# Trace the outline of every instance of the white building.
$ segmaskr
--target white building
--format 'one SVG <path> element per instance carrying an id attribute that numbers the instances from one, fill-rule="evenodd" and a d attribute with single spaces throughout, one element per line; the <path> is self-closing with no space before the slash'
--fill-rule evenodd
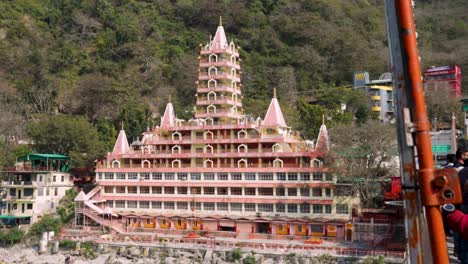
<path id="1" fill-rule="evenodd" d="M 4 196 L 2 200 L 3 205 L 0 212 L 0 220 L 5 223 L 12 224 L 31 224 L 37 221 L 42 215 L 54 213 L 59 202 L 64 196 L 67 190 L 73 187 L 73 179 L 69 172 L 69 157 L 63 155 L 53 154 L 31 154 L 19 157 L 15 167 L 9 168 L 2 172 L 3 176 L 2 187 L 4 190 Z"/>

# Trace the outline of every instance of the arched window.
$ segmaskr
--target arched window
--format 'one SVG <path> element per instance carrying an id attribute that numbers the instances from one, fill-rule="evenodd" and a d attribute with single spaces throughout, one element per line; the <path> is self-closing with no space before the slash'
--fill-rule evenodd
<path id="1" fill-rule="evenodd" d="M 277 143 L 273 145 L 272 150 L 274 152 L 282 152 L 282 146 L 278 143 Z"/>
<path id="2" fill-rule="evenodd" d="M 238 99 L 237 94 L 233 93 L 231 97 L 232 99 L 232 101 L 237 102 L 237 97 Z"/>
<path id="3" fill-rule="evenodd" d="M 245 130 L 241 130 L 237 133 L 238 135 L 238 139 L 243 139 L 247 138 L 247 132 Z"/>
<path id="4" fill-rule="evenodd" d="M 181 140 L 182 138 L 182 137 L 181 133 L 177 132 L 174 132 L 172 135 L 172 140 Z"/>
<path id="5" fill-rule="evenodd" d="M 150 168 L 151 163 L 150 162 L 149 160 L 143 160 L 141 163 L 141 167 L 144 168 Z"/>
<path id="6" fill-rule="evenodd" d="M 323 163 L 324 162 L 317 158 L 312 160 L 311 161 L 311 167 L 318 167 L 316 168 L 322 167 Z"/>
<path id="7" fill-rule="evenodd" d="M 208 139 L 213 140 L 214 136 L 213 132 L 209 131 L 206 131 L 204 134 L 204 139 L 206 140 Z"/>
<path id="8" fill-rule="evenodd" d="M 207 94 L 207 100 L 209 101 L 218 99 L 217 98 L 217 96 L 215 92 L 212 91 Z"/>
<path id="9" fill-rule="evenodd" d="M 231 87 L 232 89 L 236 89 L 237 87 L 237 82 L 235 81 L 231 81 Z"/>
<path id="10" fill-rule="evenodd" d="M 237 114 L 237 108 L 238 107 L 234 106 L 231 108 L 231 112 Z"/>
<path id="11" fill-rule="evenodd" d="M 142 152 L 142 154 L 150 154 L 151 152 L 150 147 L 148 146 L 143 146 L 141 150 Z"/>
<path id="12" fill-rule="evenodd" d="M 213 146 L 209 145 L 206 145 L 204 148 L 204 153 L 211 153 L 211 155 L 214 151 Z"/>
<path id="13" fill-rule="evenodd" d="M 217 68 L 215 66 L 211 66 L 208 71 L 208 75 L 210 76 L 219 74 L 218 73 Z"/>
<path id="14" fill-rule="evenodd" d="M 204 163 L 204 167 L 207 168 L 213 168 L 213 161 L 209 159 L 207 160 L 205 160 Z"/>
<path id="15" fill-rule="evenodd" d="M 205 47 L 205 50 L 209 50 L 209 49 L 211 45 L 210 44 L 206 44 L 208 45 L 205 45 L 204 49 Z"/>
<path id="16" fill-rule="evenodd" d="M 278 158 L 274 160 L 273 163 L 273 167 L 276 168 L 282 168 L 283 166 L 283 161 L 280 159 Z"/>
<path id="17" fill-rule="evenodd" d="M 238 153 L 246 153 L 248 152 L 248 148 L 247 145 L 243 144 L 242 144 L 238 146 Z"/>
<path id="18" fill-rule="evenodd" d="M 216 113 L 216 106 L 212 105 L 209 105 L 207 108 L 207 112 L 208 114 L 212 113 Z"/>
<path id="19" fill-rule="evenodd" d="M 247 168 L 248 166 L 247 160 L 245 159 L 241 159 L 237 161 L 238 165 L 238 168 Z"/>
<path id="20" fill-rule="evenodd" d="M 175 160 L 173 160 L 171 164 L 172 166 L 172 168 L 181 168 L 181 161 L 177 159 Z"/>
<path id="21" fill-rule="evenodd" d="M 235 45 L 232 41 L 229 45 L 229 49 L 233 51 L 235 51 Z"/>
<path id="22" fill-rule="evenodd" d="M 209 126 L 215 125 L 214 124 L 214 120 L 211 118 L 206 118 L 205 120 L 205 124 Z"/>
<path id="23" fill-rule="evenodd" d="M 208 86 L 208 88 L 216 88 L 217 86 L 217 81 L 213 79 L 209 79 L 207 84 Z"/>
<path id="24" fill-rule="evenodd" d="M 215 54 L 211 54 L 209 57 L 209 63 L 214 62 L 218 62 L 218 56 Z"/>
<path id="25" fill-rule="evenodd" d="M 236 70 L 237 69 L 233 68 L 231 70 L 231 76 L 236 77 Z"/>
<path id="26" fill-rule="evenodd" d="M 172 147 L 172 154 L 177 154 L 175 153 L 180 154 L 181 152 L 181 147 L 177 145 L 176 145 Z"/>
<path id="27" fill-rule="evenodd" d="M 230 59 L 231 61 L 231 63 L 235 64 L 236 62 L 236 58 L 233 54 Z"/>
<path id="28" fill-rule="evenodd" d="M 116 160 L 112 161 L 112 168 L 120 168 L 120 161 Z"/>

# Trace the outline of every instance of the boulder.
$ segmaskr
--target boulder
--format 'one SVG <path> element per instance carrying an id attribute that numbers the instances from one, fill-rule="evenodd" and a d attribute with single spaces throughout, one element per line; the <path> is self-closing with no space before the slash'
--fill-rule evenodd
<path id="1" fill-rule="evenodd" d="M 177 263 L 177 259 L 173 257 L 166 257 L 164 261 L 164 264 L 173 264 Z"/>
<path id="2" fill-rule="evenodd" d="M 129 255 L 134 258 L 137 258 L 142 256 L 141 250 L 138 248 L 134 247 L 130 247 L 127 252 L 128 254 Z"/>

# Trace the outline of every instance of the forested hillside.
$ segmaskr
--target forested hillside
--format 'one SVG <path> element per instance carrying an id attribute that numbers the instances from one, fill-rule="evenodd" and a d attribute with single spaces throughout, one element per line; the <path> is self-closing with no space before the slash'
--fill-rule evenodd
<path id="1" fill-rule="evenodd" d="M 173 98 L 177 115 L 182 118 L 191 118 L 193 108 L 199 44 L 205 44 L 214 32 L 221 15 L 228 38 L 232 38 L 241 48 L 244 103 L 247 112 L 262 116 L 266 110 L 274 85 L 278 88 L 279 97 L 288 123 L 310 137 L 315 136 L 322 113 L 332 117 L 330 123 L 351 122 L 355 116 L 360 122 L 371 117 L 362 107 L 368 102 L 358 94 L 334 87 L 350 84 L 354 70 L 368 70 L 375 79 L 381 73 L 389 70 L 383 0 L 183 0 L 179 1 L 151 0 L 4 0 L 0 4 L 0 134 L 25 138 L 61 131 L 63 137 L 88 136 L 69 132 L 89 127 L 93 134 L 89 137 L 102 143 L 80 148 L 87 140 L 62 151 L 76 153 L 102 153 L 110 149 L 122 120 L 131 139 L 157 122 L 169 95 Z M 416 1 L 417 24 L 419 33 L 423 67 L 445 63 L 457 63 L 468 70 L 468 34 L 467 19 L 468 1 L 461 0 L 439 1 Z M 313 94 L 325 103 L 321 105 L 309 105 L 302 99 L 312 91 L 324 91 Z M 351 112 L 337 116 L 336 107 L 341 102 L 349 103 Z M 37 151 L 56 151 L 47 142 L 38 146 Z M 58 129 L 44 128 L 44 124 L 58 125 Z M 3 154 L 12 149 L 4 142 Z"/>

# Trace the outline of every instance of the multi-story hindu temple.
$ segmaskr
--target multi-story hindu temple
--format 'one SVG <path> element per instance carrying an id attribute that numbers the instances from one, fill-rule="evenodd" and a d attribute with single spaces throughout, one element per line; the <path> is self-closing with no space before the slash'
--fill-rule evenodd
<path id="1" fill-rule="evenodd" d="M 83 216 L 106 225 L 118 232 L 154 232 L 164 234 L 210 233 L 215 235 L 241 238 L 270 237 L 295 237 L 324 236 L 350 239 L 350 231 L 346 231 L 345 224 L 349 222 L 355 199 L 348 197 L 340 197 L 334 191 L 336 178 L 324 165 L 323 158 L 329 147 L 327 129 L 323 123 L 316 141 L 306 141 L 287 125 L 275 93 L 263 119 L 247 116 L 243 111 L 240 73 L 241 69 L 238 48 L 233 42 L 228 42 L 222 25 L 219 25 L 214 37 L 200 51 L 195 112 L 193 119 L 187 120 L 178 119 L 172 104 L 168 103 L 159 126 L 144 132 L 139 140 L 129 145 L 124 130 L 120 131 L 112 153 L 108 154 L 106 160 L 98 165 L 96 170 L 98 187 L 86 195 L 82 192 L 75 200 L 84 204 Z M 115 221 L 104 221 L 102 216 L 113 213 Z"/>

